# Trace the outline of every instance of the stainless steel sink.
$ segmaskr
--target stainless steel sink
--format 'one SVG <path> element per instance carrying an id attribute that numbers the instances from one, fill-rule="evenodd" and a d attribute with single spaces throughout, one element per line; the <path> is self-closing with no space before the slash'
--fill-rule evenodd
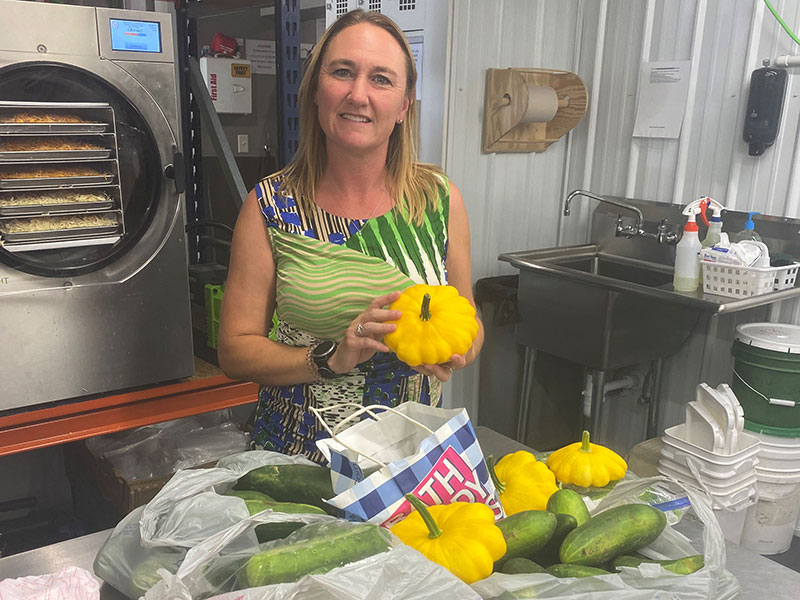
<path id="1" fill-rule="evenodd" d="M 517 332 L 520 343 L 578 363 L 595 370 L 608 370 L 667 356 L 677 351 L 697 323 L 701 313 L 709 309 L 701 294 L 678 294 L 672 290 L 672 266 L 607 253 L 597 244 L 584 245 L 502 254 L 499 258 L 521 269 L 518 298 L 521 320 Z"/>
<path id="2" fill-rule="evenodd" d="M 800 286 L 757 296 L 734 298 L 704 294 L 702 289 L 692 293 L 676 292 L 672 287 L 674 246 L 676 226 L 684 221 L 681 205 L 617 198 L 602 198 L 583 190 L 570 193 L 565 204 L 566 215 L 572 198 L 583 195 L 600 202 L 592 213 L 590 244 L 505 253 L 498 257 L 519 269 L 518 301 L 520 320 L 517 326 L 517 339 L 526 349 L 520 405 L 518 439 L 523 440 L 532 385 L 533 362 L 536 349 L 563 358 L 592 370 L 592 435 L 599 435 L 601 403 L 606 371 L 652 360 L 659 360 L 675 354 L 704 316 L 708 317 L 769 304 L 800 295 Z M 800 221 L 761 216 L 760 232 L 772 251 L 800 257 Z M 726 210 L 724 223 L 733 232 L 744 223 L 744 214 Z M 652 400 L 647 431 L 654 436 L 657 420 L 656 403 Z M 709 318 L 705 328 L 710 339 L 715 339 L 717 319 Z"/>

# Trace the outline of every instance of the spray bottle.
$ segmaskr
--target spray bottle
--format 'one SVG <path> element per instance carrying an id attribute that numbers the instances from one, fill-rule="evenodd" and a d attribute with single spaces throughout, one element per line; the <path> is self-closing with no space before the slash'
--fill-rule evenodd
<path id="1" fill-rule="evenodd" d="M 683 229 L 683 234 L 676 248 L 673 286 L 676 291 L 693 292 L 700 286 L 700 264 L 699 253 L 702 247 L 698 233 L 698 227 L 696 223 L 696 214 L 700 211 L 699 207 L 689 205 L 683 213 L 688 213 L 688 220 Z"/>
<path id="2" fill-rule="evenodd" d="M 740 242 L 744 240 L 750 240 L 758 242 L 762 241 L 761 237 L 755 230 L 754 226 L 753 215 L 757 215 L 762 213 L 753 211 L 754 212 L 748 212 L 748 219 L 744 225 L 744 229 L 738 232 L 734 237 L 733 242 Z"/>
<path id="3" fill-rule="evenodd" d="M 710 198 L 705 198 L 705 209 L 712 208 L 712 215 L 710 219 L 705 218 L 706 213 L 705 210 L 702 214 L 708 227 L 706 235 L 702 242 L 702 247 L 711 247 L 720 242 L 723 224 L 722 221 L 721 213 L 724 208 L 721 204 Z"/>

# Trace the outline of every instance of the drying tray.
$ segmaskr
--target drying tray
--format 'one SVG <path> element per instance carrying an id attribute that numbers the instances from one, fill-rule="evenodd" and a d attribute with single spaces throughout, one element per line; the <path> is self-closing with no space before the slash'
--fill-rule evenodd
<path id="1" fill-rule="evenodd" d="M 109 237 L 90 237 L 74 238 L 63 240 L 22 243 L 18 244 L 4 244 L 0 238 L 0 244 L 7 252 L 28 252 L 69 248 L 95 246 L 116 244 L 122 237 L 119 233 Z"/>
<path id="2" fill-rule="evenodd" d="M 107 184 L 113 181 L 114 175 L 110 173 L 98 175 L 86 176 L 30 178 L 0 179 L 0 190 L 50 189 L 55 188 Z"/>
<path id="3" fill-rule="evenodd" d="M 32 232 L 6 233 L 0 233 L 0 235 L 6 243 L 12 244 L 32 242 L 55 241 L 60 240 L 106 236 L 119 233 L 120 224 L 102 226 L 52 230 Z"/>
<path id="4" fill-rule="evenodd" d="M 39 161 L 68 161 L 98 159 L 105 159 L 110 157 L 111 153 L 111 149 L 94 149 L 90 150 L 64 150 L 32 151 L 0 151 L 0 162 Z"/>
<path id="5" fill-rule="evenodd" d="M 114 202 L 111 198 L 107 200 L 92 202 L 75 202 L 59 204 L 34 204 L 10 206 L 0 206 L 0 216 L 29 216 L 34 217 L 54 213 L 98 211 L 113 208 Z"/>
<path id="6" fill-rule="evenodd" d="M 102 122 L 68 123 L 20 123 L 0 122 L 0 134 L 35 134 L 46 133 L 69 134 L 102 133 L 108 130 L 109 124 Z"/>

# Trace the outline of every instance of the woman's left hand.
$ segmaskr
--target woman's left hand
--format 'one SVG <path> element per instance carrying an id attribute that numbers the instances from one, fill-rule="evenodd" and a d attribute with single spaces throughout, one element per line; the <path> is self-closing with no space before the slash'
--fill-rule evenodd
<path id="1" fill-rule="evenodd" d="M 444 363 L 429 365 L 424 364 L 413 367 L 414 370 L 430 377 L 435 377 L 444 383 L 452 377 L 454 371 L 462 369 L 467 365 L 466 359 L 463 355 L 453 354 L 448 362 Z"/>

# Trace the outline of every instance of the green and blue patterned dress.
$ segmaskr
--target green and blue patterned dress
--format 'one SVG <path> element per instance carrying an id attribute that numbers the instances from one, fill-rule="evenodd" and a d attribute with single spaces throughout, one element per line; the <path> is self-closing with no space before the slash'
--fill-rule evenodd
<path id="1" fill-rule="evenodd" d="M 437 206 L 428 205 L 423 223 L 418 226 L 396 216 L 394 211 L 366 220 L 347 219 L 330 214 L 313 203 L 296 203 L 293 197 L 277 194 L 281 179 L 273 176 L 265 178 L 255 188 L 270 239 L 276 267 L 276 290 L 277 340 L 283 344 L 308 347 L 325 340 L 340 340 L 348 326 L 374 298 L 418 283 L 443 284 L 447 283 L 446 260 L 448 238 L 449 186 L 446 178 L 442 177 Z M 316 446 L 316 439 L 327 436 L 308 407 L 324 408 L 346 402 L 368 405 L 377 404 L 394 406 L 407 400 L 436 405 L 441 397 L 441 382 L 415 372 L 392 353 L 379 353 L 339 378 L 318 383 L 283 386 L 261 386 L 253 435 L 254 446 L 289 454 L 302 454 L 318 462 L 325 461 Z M 351 406 L 328 412 L 327 423 L 334 425 L 356 409 Z"/>

